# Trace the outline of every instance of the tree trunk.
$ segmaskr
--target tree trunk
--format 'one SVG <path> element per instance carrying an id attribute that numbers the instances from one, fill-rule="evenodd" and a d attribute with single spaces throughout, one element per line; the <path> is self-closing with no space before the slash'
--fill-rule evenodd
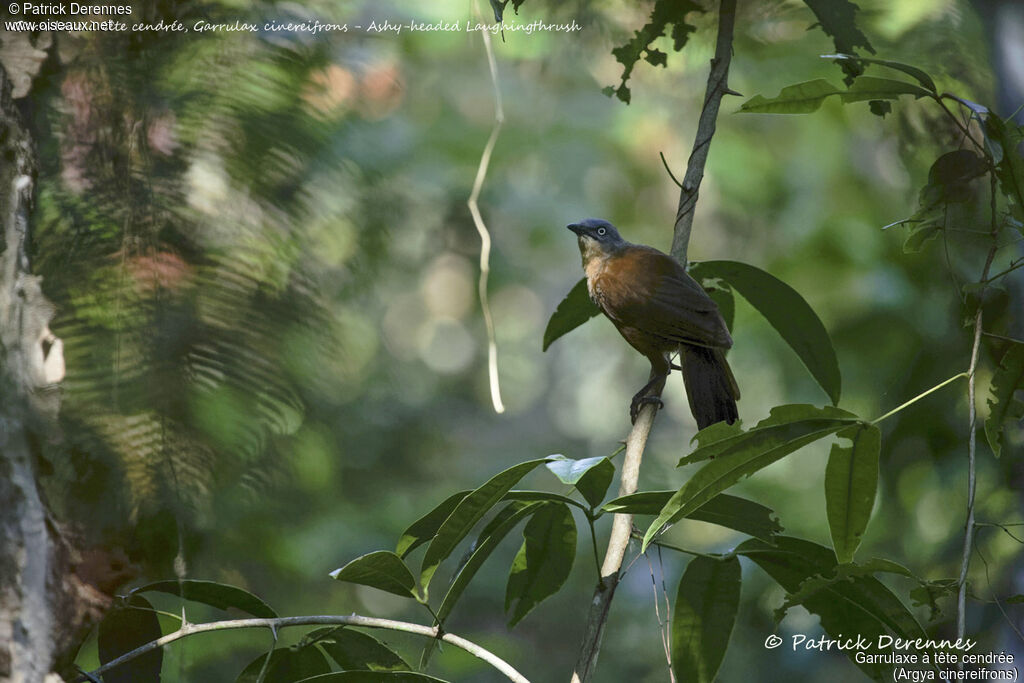
<path id="1" fill-rule="evenodd" d="M 76 614 L 82 601 L 70 598 L 78 593 L 69 579 L 69 552 L 50 519 L 40 490 L 32 443 L 52 430 L 60 400 L 56 385 L 63 377 L 62 344 L 48 331 L 53 309 L 42 293 L 39 278 L 30 274 L 28 251 L 32 202 L 36 167 L 33 143 L 12 97 L 12 85 L 4 68 L 0 68 L 0 299 L 0 681 L 27 683 L 61 680 L 51 673 L 59 660 L 70 652 L 83 622 Z"/>

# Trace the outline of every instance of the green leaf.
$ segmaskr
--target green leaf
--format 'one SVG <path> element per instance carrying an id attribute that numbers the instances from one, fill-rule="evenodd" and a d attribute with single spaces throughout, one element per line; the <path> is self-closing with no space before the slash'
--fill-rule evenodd
<path id="1" fill-rule="evenodd" d="M 906 239 L 903 245 L 903 249 L 904 253 L 918 253 L 922 251 L 927 244 L 941 233 L 942 225 L 930 220 L 914 227 Z"/>
<path id="2" fill-rule="evenodd" d="M 862 47 L 873 54 L 874 50 L 868 39 L 858 28 L 855 20 L 859 7 L 848 0 L 804 0 L 814 14 L 822 31 L 832 38 L 837 52 L 844 53 L 855 53 L 857 47 Z M 857 62 L 841 62 L 840 65 L 846 75 L 847 82 L 861 74 L 863 69 Z"/>
<path id="3" fill-rule="evenodd" d="M 437 612 L 437 616 L 441 624 L 447 619 L 458 600 L 478 570 L 498 545 L 518 523 L 535 512 L 544 504 L 540 503 L 531 503 L 527 504 L 510 504 L 495 519 L 500 519 L 500 523 L 488 526 L 477 540 L 474 551 L 454 576 L 447 592 Z"/>
<path id="4" fill-rule="evenodd" d="M 1024 595 L 1018 594 L 1013 596 L 1006 599 L 1005 602 L 1008 604 L 1024 604 Z"/>
<path id="5" fill-rule="evenodd" d="M 295 649 L 287 648 L 278 648 L 261 655 L 247 665 L 236 679 L 236 683 L 256 683 L 261 680 L 259 677 L 269 654 L 270 661 L 261 683 L 293 683 L 330 672 L 331 668 L 325 656 L 314 646 Z"/>
<path id="6" fill-rule="evenodd" d="M 505 501 L 538 502 L 555 502 L 562 503 L 576 507 L 584 511 L 588 510 L 586 505 L 578 501 L 563 495 L 546 491 L 528 490 L 511 490 L 500 500 Z"/>
<path id="7" fill-rule="evenodd" d="M 726 282 L 718 278 L 705 278 L 700 281 L 702 287 L 718 307 L 727 328 L 730 332 L 734 332 L 735 300 L 732 290 Z M 714 424 L 725 424 L 724 422 Z"/>
<path id="8" fill-rule="evenodd" d="M 545 351 L 557 339 L 601 313 L 600 309 L 591 299 L 588 292 L 586 278 L 582 278 L 576 284 L 559 304 L 549 320 L 544 333 L 542 350 Z"/>
<path id="9" fill-rule="evenodd" d="M 157 639 L 162 635 L 157 614 L 146 599 L 138 595 L 131 595 L 126 606 L 118 606 L 107 613 L 99 624 L 97 640 L 100 664 L 105 664 L 128 652 Z M 160 681 L 163 650 L 159 648 L 128 661 L 103 675 L 104 683 L 151 683 Z"/>
<path id="10" fill-rule="evenodd" d="M 187 600 L 208 605 L 225 610 L 232 608 L 238 609 L 259 618 L 277 618 L 277 613 L 261 599 L 248 591 L 238 587 L 212 581 L 196 580 L 168 580 L 148 584 L 132 590 L 133 594 L 148 592 L 160 592 L 179 596 Z"/>
<path id="11" fill-rule="evenodd" d="M 877 573 L 892 573 L 916 580 L 922 584 L 926 583 L 921 579 L 917 577 L 905 567 L 895 562 L 880 558 L 874 558 L 865 564 L 848 563 L 836 565 L 834 569 L 827 575 L 815 575 L 804 580 L 796 591 L 788 595 L 782 606 L 775 611 L 776 625 L 783 619 L 787 611 L 797 605 L 803 604 L 814 595 L 831 588 L 841 582 L 848 581 L 858 577 L 870 577 Z"/>
<path id="12" fill-rule="evenodd" d="M 396 546 L 396 553 L 403 559 L 416 548 L 433 538 L 442 524 L 470 491 L 462 491 L 452 495 L 429 512 L 417 520 L 404 531 Z"/>
<path id="13" fill-rule="evenodd" d="M 741 105 L 739 113 L 752 113 L 804 114 L 817 111 L 826 98 L 837 95 L 844 104 L 875 100 L 896 100 L 900 95 L 927 96 L 928 91 L 915 84 L 898 80 L 861 76 L 845 91 L 839 89 L 824 79 L 817 79 L 784 87 L 775 98 L 766 98 L 761 95 L 756 95 Z"/>
<path id="14" fill-rule="evenodd" d="M 373 671 L 344 671 L 325 674 L 303 679 L 294 683 L 447 683 L 447 681 L 424 674 L 410 671 L 393 672 Z"/>
<path id="15" fill-rule="evenodd" d="M 741 590 L 741 568 L 737 556 L 720 560 L 696 556 L 688 565 L 678 585 L 675 605 L 671 620 L 672 668 L 676 680 L 697 683 L 710 683 L 714 680 L 725 653 L 738 610 Z"/>
<path id="16" fill-rule="evenodd" d="M 997 115 L 991 114 L 985 117 L 983 129 L 988 139 L 994 140 L 1002 149 L 1002 156 L 996 163 L 996 173 L 1001 190 L 1008 200 L 1012 216 L 1019 221 L 1024 221 L 1024 158 L 1019 150 L 1024 134 L 1024 129 L 1012 123 L 1005 123 Z"/>
<path id="17" fill-rule="evenodd" d="M 615 92 L 619 99 L 628 104 L 630 100 L 630 93 L 626 84 L 636 63 L 642 58 L 652 64 L 666 66 L 667 55 L 659 50 L 651 47 L 652 43 L 665 34 L 669 24 L 674 25 L 671 33 L 674 50 L 678 52 L 684 47 L 689 35 L 696 27 L 684 21 L 687 13 L 695 11 L 702 12 L 702 8 L 690 0 L 656 0 L 648 22 L 640 29 L 634 32 L 634 36 L 625 44 L 613 49 L 612 54 L 624 68 L 619 86 L 604 89 Z"/>
<path id="18" fill-rule="evenodd" d="M 1000 362 L 993 376 L 988 400 L 989 416 L 985 423 L 985 431 L 988 442 L 996 457 L 1000 457 L 1005 438 L 1005 427 L 1024 420 L 1024 402 L 1014 396 L 1017 391 L 1024 389 L 1024 344 L 1012 344 Z"/>
<path id="19" fill-rule="evenodd" d="M 892 592 L 873 576 L 856 576 L 832 583 L 809 596 L 800 603 L 809 611 L 819 616 L 822 627 L 830 637 L 836 638 L 841 634 L 860 634 L 866 641 L 877 643 L 878 635 L 892 635 L 903 638 L 926 638 L 925 633 L 913 615 Z M 797 593 L 804 581 L 812 577 L 833 575 L 836 570 L 836 559 L 831 549 L 802 539 L 777 535 L 774 545 L 755 539 L 744 542 L 734 552 L 747 557 L 757 564 L 790 594 Z M 881 663 L 858 664 L 871 678 L 892 680 L 893 665 Z M 861 650 L 850 649 L 844 652 L 850 657 Z"/>
<path id="20" fill-rule="evenodd" d="M 850 446 L 833 445 L 825 473 L 826 510 L 834 548 L 839 562 L 843 563 L 852 561 L 871 516 L 877 485 L 881 435 L 879 429 L 872 425 L 862 424 L 839 431 L 838 437 L 852 440 Z"/>
<path id="21" fill-rule="evenodd" d="M 664 525 L 674 523 L 702 506 L 711 498 L 742 479 L 806 445 L 859 421 L 856 415 L 830 406 L 822 408 L 806 405 L 787 405 L 773 408 L 770 416 L 748 431 L 701 447 L 680 461 L 680 465 L 710 459 L 668 502 L 646 532 L 643 543 L 643 551 Z"/>
<path id="22" fill-rule="evenodd" d="M 476 524 L 507 492 L 527 474 L 541 464 L 547 462 L 547 459 L 538 459 L 518 464 L 496 475 L 464 498 L 442 525 L 428 547 L 422 562 L 420 579 L 425 600 L 430 581 L 441 561 L 448 557 Z"/>
<path id="23" fill-rule="evenodd" d="M 784 87 L 775 98 L 766 98 L 761 95 L 756 95 L 740 105 L 739 112 L 748 113 L 804 114 L 817 111 L 827 96 L 839 94 L 840 90 L 824 79 L 817 79 Z"/>
<path id="24" fill-rule="evenodd" d="M 513 562 L 506 588 L 505 607 L 506 613 L 515 605 L 508 625 L 513 626 L 521 620 L 543 600 L 558 591 L 569 576 L 576 553 L 577 532 L 570 508 L 562 504 L 551 503 L 545 505 L 534 513 L 524 529 L 524 542 Z"/>
<path id="25" fill-rule="evenodd" d="M 711 523 L 738 531 L 768 541 L 777 533 L 781 532 L 782 528 L 771 509 L 758 503 L 739 497 L 726 494 L 719 494 L 688 515 L 688 519 Z M 674 491 L 654 491 L 633 494 L 615 499 L 605 504 L 601 509 L 607 512 L 632 514 L 657 515 L 664 507 L 675 493 Z"/>
<path id="26" fill-rule="evenodd" d="M 413 597 L 418 599 L 413 574 L 398 555 L 389 551 L 375 551 L 355 559 L 344 566 L 331 572 L 330 576 L 336 580 L 373 587 L 403 597 Z"/>
<path id="27" fill-rule="evenodd" d="M 341 668 L 348 670 L 389 671 L 408 671 L 411 667 L 396 653 L 379 640 L 368 634 L 347 628 L 335 630 L 331 635 L 316 641 Z"/>
<path id="28" fill-rule="evenodd" d="M 900 71 L 916 79 L 918 83 L 931 93 L 937 93 L 937 88 L 932 78 L 924 71 L 919 68 L 899 62 L 887 60 L 861 57 L 856 55 L 839 53 L 841 54 L 834 54 L 820 55 L 824 59 L 845 60 L 871 64 L 876 64 Z"/>
<path id="29" fill-rule="evenodd" d="M 839 402 L 841 391 L 841 378 L 838 363 L 830 337 L 822 322 L 803 298 L 792 287 L 759 268 L 743 263 L 731 261 L 705 261 L 693 267 L 695 278 L 717 277 L 727 282 L 747 300 L 776 330 L 797 355 L 834 404 Z"/>
<path id="30" fill-rule="evenodd" d="M 575 486 L 592 507 L 599 505 L 603 499 L 614 476 L 615 468 L 613 463 L 606 457 L 602 456 L 578 460 L 570 459 L 560 455 L 551 456 L 554 460 L 546 465 L 562 482 L 568 485 Z"/>

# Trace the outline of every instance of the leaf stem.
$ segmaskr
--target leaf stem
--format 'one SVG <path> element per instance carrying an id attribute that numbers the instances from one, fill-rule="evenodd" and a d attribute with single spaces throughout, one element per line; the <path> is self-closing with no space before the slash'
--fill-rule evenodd
<path id="1" fill-rule="evenodd" d="M 529 683 L 528 679 L 506 662 L 481 646 L 453 634 L 444 632 L 437 626 L 431 627 L 413 623 L 354 615 L 342 616 L 325 615 L 270 618 L 256 618 L 185 624 L 180 629 L 122 655 L 85 675 L 95 678 L 136 657 L 192 635 L 208 632 L 252 628 L 269 628 L 273 630 L 289 626 L 336 625 L 384 629 L 409 633 L 442 640 L 468 652 L 488 663 L 516 683 Z"/>
<path id="2" fill-rule="evenodd" d="M 969 376 L 969 371 L 967 372 L 962 372 L 923 392 L 894 409 L 871 421 L 870 424 L 875 425 L 908 407 L 913 404 L 944 387 L 957 380 Z"/>

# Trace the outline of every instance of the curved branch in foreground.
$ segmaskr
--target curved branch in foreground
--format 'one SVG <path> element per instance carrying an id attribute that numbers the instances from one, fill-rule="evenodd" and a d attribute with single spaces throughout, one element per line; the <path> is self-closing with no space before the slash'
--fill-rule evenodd
<path id="1" fill-rule="evenodd" d="M 717 115 L 722 97 L 730 91 L 727 84 L 732 48 L 737 0 L 721 0 L 715 54 L 711 64 L 706 93 L 691 154 L 681 188 L 679 206 L 674 227 L 671 254 L 685 267 L 694 210 L 711 140 L 715 132 Z M 620 577 L 620 571 L 632 530 L 632 515 L 614 514 L 612 530 L 599 581 L 594 593 L 577 662 L 573 672 L 572 683 L 588 683 L 594 674 L 610 605 Z M 649 403 L 643 407 L 627 439 L 627 450 L 620 481 L 619 497 L 636 492 L 641 460 L 657 409 Z"/>
<path id="2" fill-rule="evenodd" d="M 178 640 L 197 634 L 216 631 L 249 628 L 269 628 L 275 632 L 279 628 L 291 626 L 326 625 L 354 626 L 384 629 L 409 633 L 442 640 L 468 652 L 491 665 L 515 683 L 529 683 L 528 679 L 505 661 L 479 645 L 453 634 L 444 632 L 438 628 L 406 622 L 355 615 L 343 616 L 324 615 L 271 618 L 253 618 L 193 624 L 185 622 L 179 630 L 163 636 L 121 656 L 88 673 L 95 678 L 129 660 Z"/>

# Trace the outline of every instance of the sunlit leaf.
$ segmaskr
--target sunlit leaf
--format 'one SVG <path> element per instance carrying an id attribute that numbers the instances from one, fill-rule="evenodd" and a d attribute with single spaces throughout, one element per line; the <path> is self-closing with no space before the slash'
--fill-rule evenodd
<path id="1" fill-rule="evenodd" d="M 873 425 L 861 424 L 840 431 L 837 436 L 851 440 L 850 446 L 833 445 L 825 473 L 826 510 L 834 548 L 839 562 L 844 563 L 852 561 L 871 516 L 876 494 L 881 437 L 879 429 Z"/>
<path id="2" fill-rule="evenodd" d="M 722 439 L 701 447 L 680 461 L 680 465 L 711 459 L 707 464 L 694 474 L 680 490 L 674 494 L 645 533 L 643 545 L 644 550 L 664 525 L 673 523 L 683 518 L 741 479 L 771 464 L 802 447 L 859 421 L 856 415 L 830 406 L 822 408 L 806 405 L 789 405 L 773 408 L 770 416 L 748 431 Z"/>
<path id="3" fill-rule="evenodd" d="M 100 664 L 105 664 L 128 652 L 160 638 L 162 634 L 157 615 L 152 606 L 146 599 L 138 595 L 133 595 L 126 606 L 116 607 L 107 613 L 99 625 L 97 640 Z M 163 649 L 158 648 L 134 658 L 103 674 L 104 683 L 158 683 L 161 678 Z"/>
<path id="4" fill-rule="evenodd" d="M 278 616 L 276 612 L 260 598 L 246 590 L 238 587 L 212 581 L 198 580 L 168 580 L 147 584 L 133 590 L 134 594 L 149 592 L 161 592 L 180 596 L 184 599 L 209 605 L 221 609 L 235 608 L 260 618 L 274 618 Z"/>
<path id="5" fill-rule="evenodd" d="M 389 551 L 377 551 L 362 556 L 331 572 L 330 576 L 336 580 L 373 587 L 403 597 L 417 597 L 414 576 L 399 556 Z"/>
<path id="6" fill-rule="evenodd" d="M 587 281 L 584 277 L 576 284 L 559 304 L 549 320 L 544 333 L 542 350 L 545 351 L 557 339 L 601 313 L 597 305 L 591 300 L 587 288 Z"/>
<path id="7" fill-rule="evenodd" d="M 485 514 L 489 510 L 504 497 L 507 492 L 527 474 L 541 464 L 545 463 L 548 459 L 538 459 L 518 464 L 496 475 L 464 498 L 442 525 L 428 547 L 422 563 L 420 579 L 425 599 L 430 581 L 440 563 L 451 554 L 459 543 Z"/>
<path id="8" fill-rule="evenodd" d="M 725 281 L 745 298 L 776 330 L 794 351 L 835 405 L 839 402 L 841 391 L 841 378 L 838 363 L 830 337 L 822 322 L 799 293 L 787 284 L 764 271 L 751 265 L 732 261 L 706 261 L 695 265 L 691 270 L 695 278 L 718 277 Z"/>
<path id="9" fill-rule="evenodd" d="M 985 431 L 988 442 L 996 456 L 1000 457 L 1005 440 L 1005 428 L 1019 423 L 1024 417 L 1024 402 L 1014 396 L 1017 391 L 1024 389 L 1024 344 L 1012 344 L 1001 360 L 993 376 L 988 400 L 989 416 L 985 423 Z"/>
<path id="10" fill-rule="evenodd" d="M 768 541 L 777 533 L 781 532 L 782 528 L 771 509 L 753 501 L 727 494 L 719 494 L 709 500 L 699 508 L 688 514 L 686 518 L 711 523 L 738 531 Z M 605 512 L 651 515 L 658 515 L 676 491 L 654 491 L 638 493 L 614 499 L 600 508 Z"/>
<path id="11" fill-rule="evenodd" d="M 898 80 L 861 76 L 846 90 L 842 90 L 823 79 L 817 79 L 784 87 L 778 96 L 772 98 L 756 95 L 742 104 L 739 111 L 745 113 L 805 114 L 817 111 L 826 98 L 836 95 L 844 104 L 875 100 L 896 100 L 900 95 L 927 96 L 928 91 L 913 83 Z"/>
<path id="12" fill-rule="evenodd" d="M 469 491 L 462 491 L 452 495 L 422 517 L 411 524 L 403 533 L 396 546 L 396 552 L 400 557 L 404 558 L 416 548 L 432 539 L 440 527 L 461 501 L 468 495 Z"/>
<path id="13" fill-rule="evenodd" d="M 614 476 L 615 468 L 611 461 L 606 457 L 601 456 L 579 460 L 574 460 L 561 456 L 551 456 L 556 459 L 547 464 L 547 468 L 553 472 L 562 482 L 568 485 L 575 486 L 591 506 L 600 505 Z"/>
<path id="14" fill-rule="evenodd" d="M 512 610 L 509 625 L 514 626 L 543 600 L 558 591 L 569 576 L 575 558 L 577 533 L 571 511 L 566 505 L 553 503 L 545 505 L 533 514 L 523 531 L 524 542 L 513 562 L 506 588 L 505 611 Z"/>
<path id="15" fill-rule="evenodd" d="M 710 683 L 714 680 L 725 653 L 738 611 L 741 589 L 741 569 L 738 557 L 717 560 L 706 557 L 695 557 L 688 565 L 678 585 L 675 603 L 671 618 L 672 669 L 676 680 L 698 683 Z"/>

